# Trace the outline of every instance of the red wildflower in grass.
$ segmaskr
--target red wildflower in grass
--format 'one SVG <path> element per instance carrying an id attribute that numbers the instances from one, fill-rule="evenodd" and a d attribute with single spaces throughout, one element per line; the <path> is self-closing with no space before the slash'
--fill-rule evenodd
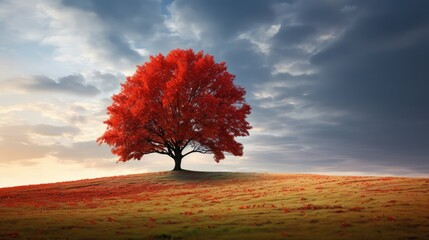
<path id="1" fill-rule="evenodd" d="M 395 222 L 397 220 L 396 217 L 392 216 L 387 217 L 387 220 L 390 221 Z"/>
<path id="2" fill-rule="evenodd" d="M 13 238 L 19 238 L 20 236 L 19 232 L 11 232 L 7 234 L 8 237 Z"/>
<path id="3" fill-rule="evenodd" d="M 151 217 L 148 219 L 150 222 L 156 222 L 156 219 Z"/>
<path id="4" fill-rule="evenodd" d="M 365 208 L 358 206 L 354 206 L 356 207 L 349 208 L 349 211 L 355 211 L 359 212 Z"/>
<path id="5" fill-rule="evenodd" d="M 98 224 L 97 223 L 97 221 L 95 220 L 87 220 L 86 223 L 92 225 Z"/>
<path id="6" fill-rule="evenodd" d="M 239 209 L 248 209 L 252 207 L 249 205 L 242 205 L 244 206 L 240 206 Z"/>
<path id="7" fill-rule="evenodd" d="M 112 222 L 117 221 L 115 219 L 111 217 L 107 217 L 107 219 L 105 219 L 109 222 Z"/>
<path id="8" fill-rule="evenodd" d="M 344 221 L 344 222 L 341 223 L 341 227 L 343 228 L 350 227 L 353 225 L 349 223 Z"/>
<path id="9" fill-rule="evenodd" d="M 303 206 L 297 209 L 301 210 L 316 210 L 320 208 L 321 207 L 311 204 L 307 204 Z"/>

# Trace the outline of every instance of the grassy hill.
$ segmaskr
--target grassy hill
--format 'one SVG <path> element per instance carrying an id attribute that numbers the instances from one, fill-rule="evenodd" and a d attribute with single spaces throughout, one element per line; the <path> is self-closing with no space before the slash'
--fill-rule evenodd
<path id="1" fill-rule="evenodd" d="M 180 239 L 395 239 L 429 239 L 429 179 L 418 178 L 340 176 L 330 176 L 299 174 L 228 173 L 212 172 L 195 172 L 185 171 L 152 173 L 102 178 L 59 183 L 4 188 L 0 188 L 0 239 Z"/>

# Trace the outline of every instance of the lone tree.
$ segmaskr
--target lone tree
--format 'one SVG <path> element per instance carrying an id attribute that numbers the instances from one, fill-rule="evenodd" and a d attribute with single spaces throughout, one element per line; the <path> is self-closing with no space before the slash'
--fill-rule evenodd
<path id="1" fill-rule="evenodd" d="M 167 155 L 174 159 L 175 165 L 174 170 L 181 170 L 181 163 L 183 158 L 192 153 L 213 153 L 216 163 L 225 158 L 224 152 L 228 152 L 236 156 L 243 156 L 243 145 L 235 141 L 234 137 L 250 135 L 248 131 L 251 127 L 245 119 L 251 109 L 244 99 L 245 90 L 233 83 L 235 76 L 229 73 L 224 62 L 216 63 L 211 55 L 205 54 L 201 51 L 195 54 L 192 49 L 186 50 L 177 49 L 171 51 L 167 56 L 159 55 L 150 57 L 149 61 L 138 67 L 134 75 L 127 78 L 125 83 L 121 84 L 121 93 L 112 96 L 113 102 L 107 109 L 110 118 L 104 122 L 107 126 L 107 131 L 96 141 L 100 144 L 105 143 L 112 147 L 111 152 L 121 158 L 117 161 L 140 160 L 145 154 L 156 153 Z"/>

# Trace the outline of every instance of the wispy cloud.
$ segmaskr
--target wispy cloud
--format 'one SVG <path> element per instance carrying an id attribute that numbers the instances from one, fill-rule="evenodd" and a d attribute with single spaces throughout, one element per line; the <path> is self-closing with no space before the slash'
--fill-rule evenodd
<path id="1" fill-rule="evenodd" d="M 1 82 L 2 88 L 9 91 L 12 90 L 22 91 L 24 93 L 35 92 L 56 93 L 60 93 L 73 94 L 85 96 L 94 96 L 100 93 L 99 89 L 92 85 L 87 83 L 84 78 L 80 73 L 75 75 L 71 75 L 60 78 L 56 81 L 45 76 L 36 76 L 24 78 L 20 78 L 10 79 L 6 81 Z"/>

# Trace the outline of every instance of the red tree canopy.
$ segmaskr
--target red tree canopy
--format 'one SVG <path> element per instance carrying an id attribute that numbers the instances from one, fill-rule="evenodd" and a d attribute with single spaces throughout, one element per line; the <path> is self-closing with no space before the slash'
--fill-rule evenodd
<path id="1" fill-rule="evenodd" d="M 211 55 L 205 54 L 201 51 L 195 54 L 192 49 L 186 50 L 177 49 L 172 51 L 166 56 L 161 55 L 151 56 L 149 61 L 138 67 L 133 77 L 127 77 L 126 82 L 122 84 L 120 93 L 112 97 L 113 103 L 107 109 L 110 118 L 104 122 L 107 126 L 106 132 L 96 141 L 100 144 L 105 143 L 112 147 L 112 153 L 120 157 L 119 161 L 127 161 L 131 159 L 141 159 L 144 155 L 152 153 L 164 154 L 173 158 L 176 163 L 175 170 L 181 170 L 180 165 L 182 158 L 193 152 L 206 153 L 213 153 L 215 162 L 225 158 L 224 151 L 240 157 L 243 153 L 243 146 L 233 138 L 240 136 L 248 136 L 251 125 L 245 120 L 251 109 L 244 99 L 245 90 L 233 83 L 235 76 L 229 73 L 224 62 L 216 63 Z"/>

